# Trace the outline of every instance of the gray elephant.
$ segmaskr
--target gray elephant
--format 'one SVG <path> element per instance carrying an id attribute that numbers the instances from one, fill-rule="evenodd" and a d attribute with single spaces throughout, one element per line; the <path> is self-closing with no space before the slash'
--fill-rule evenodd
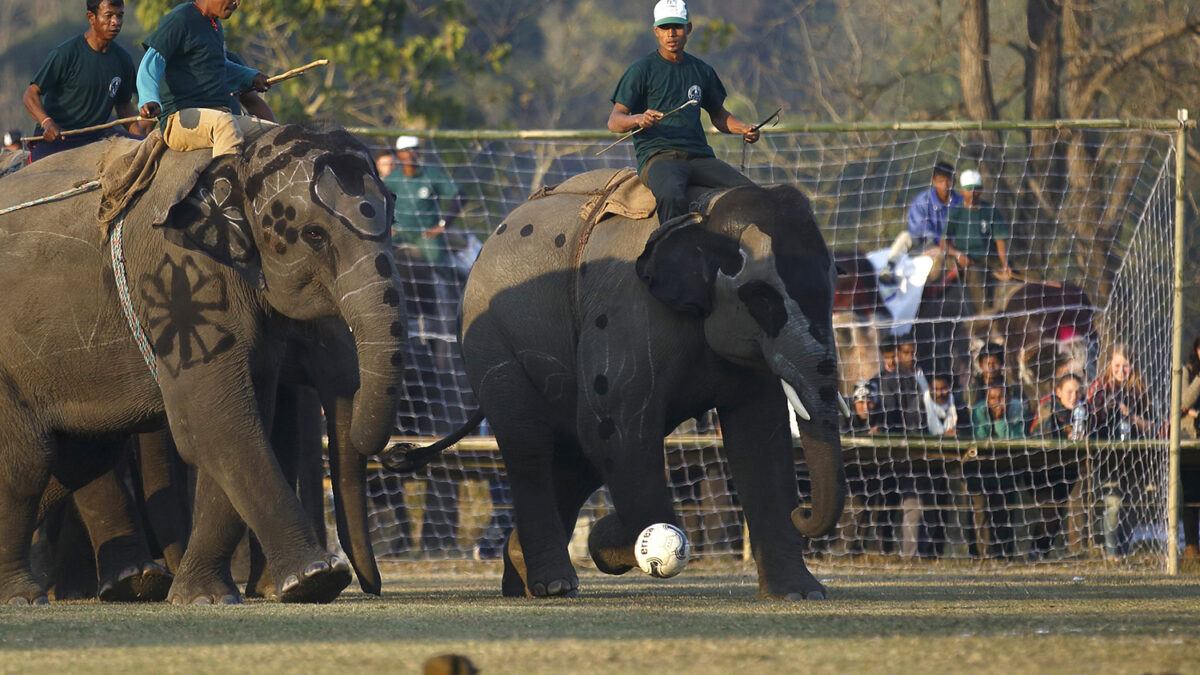
<path id="1" fill-rule="evenodd" d="M 246 143 L 241 154 L 215 159 L 187 183 L 156 191 L 157 182 L 129 210 L 111 237 L 97 221 L 99 194 L 90 192 L 0 215 L 0 376 L 6 384 L 0 397 L 0 579 L 0 600 L 17 604 L 46 602 L 46 594 L 29 573 L 29 543 L 43 493 L 78 488 L 106 470 L 116 450 L 87 456 L 106 438 L 116 439 L 169 422 L 181 456 L 199 469 L 195 516 L 197 527 L 170 592 L 181 599 L 221 601 L 238 590 L 191 551 L 224 551 L 229 529 L 203 525 L 244 520 L 261 538 L 282 601 L 329 602 L 351 581 L 350 566 L 321 548 L 295 494 L 287 485 L 266 439 L 290 318 L 303 321 L 339 316 L 353 329 L 362 377 L 346 442 L 363 455 L 382 449 L 392 429 L 405 329 L 402 300 L 389 246 L 391 198 L 377 177 L 368 150 L 343 130 L 312 130 L 290 125 L 272 128 Z M 0 180 L 0 209 L 68 190 L 89 180 L 100 154 L 113 145 L 100 144 L 58 154 Z"/>
<path id="2" fill-rule="evenodd" d="M 836 525 L 846 498 L 839 432 L 838 366 L 831 321 L 836 268 L 804 195 L 792 188 L 746 186 L 710 193 L 696 213 L 659 225 L 652 219 L 607 218 L 590 227 L 580 217 L 582 207 L 595 214 L 596 196 L 563 190 L 528 202 L 511 213 L 488 240 L 470 276 L 462 305 L 462 349 L 472 386 L 497 439 L 514 493 L 517 526 L 504 551 L 503 594 L 540 596 L 575 595 L 579 584 L 566 547 L 581 505 L 600 485 L 607 485 L 616 511 L 594 524 L 588 546 L 599 569 L 617 575 L 634 567 L 633 543 L 641 530 L 654 522 L 679 523 L 664 475 L 663 437 L 684 420 L 716 407 L 722 424 L 725 453 L 748 525 L 763 597 L 824 598 L 827 590 L 807 570 L 803 557 L 805 538 L 826 535 Z M 811 478 L 811 511 L 800 510 L 787 400 L 798 410 L 804 455 Z M 605 185 L 608 173 L 572 179 Z"/>

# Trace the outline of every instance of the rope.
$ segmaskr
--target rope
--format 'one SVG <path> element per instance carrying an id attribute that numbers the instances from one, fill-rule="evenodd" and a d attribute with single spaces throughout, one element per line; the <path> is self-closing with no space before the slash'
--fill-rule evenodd
<path id="1" fill-rule="evenodd" d="M 100 181 L 93 180 L 55 194 L 1 209 L 0 210 L 0 215 L 42 204 L 67 198 L 82 193 L 91 191 L 100 187 Z"/>
<path id="2" fill-rule="evenodd" d="M 113 269 L 120 303 L 126 317 L 128 326 L 142 356 L 156 383 L 159 381 L 155 355 L 147 337 L 134 311 L 126 276 L 122 245 L 123 225 L 125 214 L 121 214 L 115 224 L 110 241 L 111 256 Z"/>

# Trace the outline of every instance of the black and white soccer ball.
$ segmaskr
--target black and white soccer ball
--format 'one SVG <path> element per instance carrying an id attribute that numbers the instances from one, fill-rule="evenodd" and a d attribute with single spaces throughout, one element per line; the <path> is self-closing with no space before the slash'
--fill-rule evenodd
<path id="1" fill-rule="evenodd" d="M 651 576 L 658 578 L 668 578 L 679 574 L 686 566 L 690 558 L 690 544 L 686 535 L 679 527 L 665 523 L 657 523 L 649 526 L 640 533 L 635 544 L 635 557 L 640 569 Z"/>

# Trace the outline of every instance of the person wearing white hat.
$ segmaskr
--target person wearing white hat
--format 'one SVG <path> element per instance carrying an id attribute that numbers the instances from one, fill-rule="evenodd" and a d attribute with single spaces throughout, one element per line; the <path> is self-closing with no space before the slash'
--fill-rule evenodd
<path id="1" fill-rule="evenodd" d="M 964 170 L 960 176 L 962 203 L 951 207 L 947 217 L 945 237 L 947 244 L 947 256 L 953 258 L 964 271 L 964 281 L 976 312 L 981 312 L 991 303 L 997 283 L 1008 281 L 1014 277 L 1008 259 L 1009 225 L 992 203 L 982 200 L 983 180 L 978 170 Z"/>
<path id="2" fill-rule="evenodd" d="M 725 133 L 742 135 L 747 143 L 757 142 L 759 135 L 757 128 L 734 117 L 724 106 L 727 91 L 712 66 L 684 51 L 692 26 L 684 0 L 660 0 L 653 9 L 653 31 L 658 43 L 657 49 L 631 66 L 620 79 L 611 100 L 613 104 L 607 124 L 609 131 L 622 134 L 641 128 L 633 138 L 640 179 L 655 194 L 660 224 L 688 212 L 689 202 L 686 191 L 689 184 L 715 188 L 754 184 L 737 170 L 717 158 L 708 143 L 700 116 L 700 108 L 706 110 L 714 127 Z M 696 104 L 677 109 L 693 100 Z"/>

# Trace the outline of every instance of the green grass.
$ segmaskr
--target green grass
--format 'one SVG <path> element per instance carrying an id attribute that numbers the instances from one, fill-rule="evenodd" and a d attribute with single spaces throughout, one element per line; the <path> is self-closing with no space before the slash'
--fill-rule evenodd
<path id="1" fill-rule="evenodd" d="M 837 575 L 823 577 L 833 596 L 830 601 L 799 603 L 757 600 L 753 576 L 705 576 L 702 568 L 663 582 L 635 573 L 615 578 L 584 571 L 582 596 L 572 600 L 538 601 L 500 598 L 498 577 L 490 570 L 482 574 L 405 576 L 390 570 L 382 599 L 369 598 L 355 591 L 327 606 L 298 606 L 256 601 L 232 608 L 104 605 L 93 602 L 63 602 L 44 608 L 0 608 L 0 672 L 250 672 L 255 673 L 377 671 L 415 673 L 430 655 L 451 651 L 468 655 L 485 673 L 584 673 L 945 672 L 1196 672 L 1200 666 L 1200 577 L 1181 577 L 1034 575 Z"/>

